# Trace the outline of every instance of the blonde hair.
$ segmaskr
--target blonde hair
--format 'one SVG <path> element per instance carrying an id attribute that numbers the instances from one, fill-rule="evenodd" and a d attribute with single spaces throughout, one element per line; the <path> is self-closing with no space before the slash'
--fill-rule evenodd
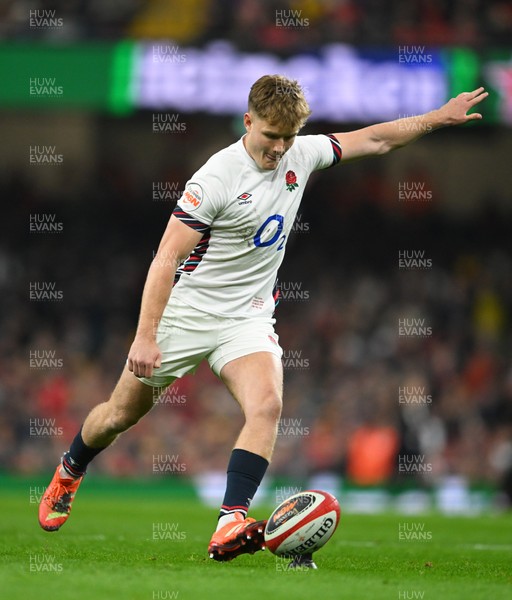
<path id="1" fill-rule="evenodd" d="M 262 76 L 252 86 L 249 94 L 248 109 L 256 114 L 259 118 L 263 119 L 273 126 L 277 125 L 294 130 L 302 128 L 310 114 L 311 110 L 304 95 L 304 91 L 296 80 L 291 80 L 279 74 Z"/>

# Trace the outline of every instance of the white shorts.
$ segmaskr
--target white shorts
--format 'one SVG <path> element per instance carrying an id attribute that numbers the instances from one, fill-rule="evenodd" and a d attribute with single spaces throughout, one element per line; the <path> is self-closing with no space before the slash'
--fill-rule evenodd
<path id="1" fill-rule="evenodd" d="M 279 344 L 278 337 L 274 330 L 275 319 L 268 317 L 246 317 L 232 318 L 215 316 L 196 309 L 182 302 L 171 299 L 165 309 L 157 331 L 156 341 L 162 353 L 162 366 L 153 370 L 152 378 L 138 377 L 141 382 L 154 387 L 164 387 L 171 384 L 174 380 L 187 374 L 195 372 L 202 360 L 207 359 L 213 372 L 219 377 L 222 368 L 229 362 L 243 356 L 262 351 L 270 352 L 280 358 L 283 352 Z"/>

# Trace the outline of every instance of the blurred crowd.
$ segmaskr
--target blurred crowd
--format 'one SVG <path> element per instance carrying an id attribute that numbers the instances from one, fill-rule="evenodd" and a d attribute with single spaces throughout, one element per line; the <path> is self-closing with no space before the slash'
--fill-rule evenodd
<path id="1" fill-rule="evenodd" d="M 45 39 L 58 41 L 118 39 L 122 37 L 172 39 L 180 44 L 201 44 L 212 39 L 230 39 L 242 49 L 286 52 L 313 47 L 321 43 L 338 42 L 360 45 L 396 45 L 404 44 L 494 46 L 510 44 L 512 32 L 512 4 L 507 0 L 362 0 L 225 0 L 218 2 L 211 0 L 119 0 L 112 2 L 73 0 L 56 0 L 50 3 L 39 0 L 6 0 L 0 4 L 0 36 L 4 38 Z M 29 14 L 37 15 L 31 26 L 27 26 Z M 46 17 L 51 26 L 42 26 Z"/>
<path id="2" fill-rule="evenodd" d="M 276 311 L 277 329 L 285 354 L 285 402 L 271 474 L 301 477 L 330 472 L 361 485 L 412 482 L 429 487 L 447 475 L 459 475 L 473 483 L 501 485 L 511 494 L 512 452 L 512 249 L 510 215 L 498 214 L 483 198 L 480 214 L 462 221 L 441 216 L 434 203 L 425 202 L 400 206 L 388 193 L 384 174 L 355 164 L 350 179 L 335 169 L 311 180 L 280 275 L 281 299 Z M 157 201 L 141 213 L 140 185 L 134 184 L 128 166 L 101 164 L 95 176 L 65 204 L 57 204 L 14 173 L 0 180 L 5 222 L 9 224 L 0 243 L 0 469 L 5 472 L 32 473 L 51 470 L 92 406 L 107 399 L 122 369 L 133 337 L 145 275 L 173 204 Z M 205 364 L 195 376 L 186 376 L 159 399 L 155 394 L 155 407 L 135 428 L 95 460 L 92 472 L 128 476 L 153 476 L 155 460 L 174 460 L 188 476 L 223 470 L 242 420 L 238 407 Z M 63 229 L 53 233 L 29 232 L 29 214 L 54 214 Z M 423 261 L 401 268 L 399 250 L 422 251 Z M 403 472 L 398 466 L 400 460 L 424 466 Z M 322 197 L 322 211 L 317 211 L 317 199 Z"/>

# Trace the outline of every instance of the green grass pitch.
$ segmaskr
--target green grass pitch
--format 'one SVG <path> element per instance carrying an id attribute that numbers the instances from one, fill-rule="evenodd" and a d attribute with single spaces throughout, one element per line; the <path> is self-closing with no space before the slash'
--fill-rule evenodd
<path id="1" fill-rule="evenodd" d="M 80 490 L 70 520 L 59 532 L 45 533 L 37 525 L 37 503 L 29 501 L 28 480 L 13 486 L 0 477 L 0 583 L 2 597 L 10 600 L 45 599 L 184 600 L 224 599 L 265 600 L 305 599 L 396 600 L 417 598 L 427 600 L 496 600 L 512 598 L 512 515 L 492 515 L 474 518 L 448 518 L 433 514 L 424 516 L 343 514 L 337 531 L 325 547 L 315 555 L 318 571 L 286 572 L 287 561 L 277 558 L 267 551 L 240 557 L 229 563 L 217 563 L 207 558 L 206 549 L 216 517 L 216 511 L 203 506 L 196 500 L 175 493 L 172 488 L 156 491 L 142 482 L 117 482 L 101 487 L 87 480 Z M 257 507 L 251 514 L 257 518 L 267 518 L 272 508 Z"/>

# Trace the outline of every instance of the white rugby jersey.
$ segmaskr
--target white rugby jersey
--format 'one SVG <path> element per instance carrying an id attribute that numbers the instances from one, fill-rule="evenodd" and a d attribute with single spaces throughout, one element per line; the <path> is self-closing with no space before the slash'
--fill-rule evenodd
<path id="1" fill-rule="evenodd" d="M 219 316 L 270 316 L 275 310 L 275 300 L 273 292 L 278 270 L 283 260 L 287 240 L 293 225 L 308 178 L 313 171 L 333 166 L 341 160 L 341 147 L 334 135 L 299 135 L 274 170 L 260 169 L 246 151 L 242 139 L 213 155 L 189 180 L 173 214 L 189 226 L 203 233 L 203 237 L 190 255 L 178 268 L 172 293 L 172 297 L 200 310 Z"/>

